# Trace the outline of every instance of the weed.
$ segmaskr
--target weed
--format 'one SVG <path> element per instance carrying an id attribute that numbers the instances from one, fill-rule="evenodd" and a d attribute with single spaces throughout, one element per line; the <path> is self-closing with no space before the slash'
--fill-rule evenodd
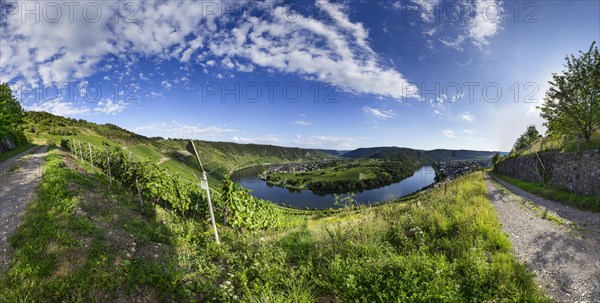
<path id="1" fill-rule="evenodd" d="M 492 206 L 487 198 L 481 172 L 458 178 L 446 193 L 435 188 L 399 203 L 389 203 L 376 208 L 361 208 L 320 218 L 288 214 L 289 225 L 285 230 L 246 231 L 219 225 L 222 245 L 215 244 L 207 218 L 185 218 L 173 210 L 149 206 L 141 211 L 132 193 L 114 184 L 109 190 L 107 177 L 99 174 L 89 176 L 61 165 L 72 160 L 53 150 L 49 155 L 38 199 L 31 204 L 24 222 L 12 241 L 15 253 L 9 268 L 0 281 L 0 297 L 9 302 L 32 301 L 70 302 L 77 301 L 93 302 L 132 301 L 157 302 L 203 301 L 224 302 L 313 302 L 321 300 L 352 302 L 451 302 L 508 301 L 547 302 L 535 285 L 531 274 L 511 254 L 508 239 L 502 232 Z"/>
<path id="2" fill-rule="evenodd" d="M 600 196 L 588 196 L 569 192 L 557 187 L 546 184 L 542 184 L 529 182 L 495 173 L 492 174 L 501 179 L 526 191 L 539 196 L 584 210 L 596 212 L 600 212 Z"/>

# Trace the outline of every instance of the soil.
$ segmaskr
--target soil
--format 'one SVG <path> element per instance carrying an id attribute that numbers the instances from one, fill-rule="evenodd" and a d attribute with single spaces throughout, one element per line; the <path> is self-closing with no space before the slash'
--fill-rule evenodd
<path id="1" fill-rule="evenodd" d="M 36 188 L 41 181 L 42 169 L 46 159 L 48 146 L 37 146 L 7 160 L 0 164 L 0 273 L 2 273 L 10 259 L 11 250 L 9 240 L 12 234 L 16 231 L 29 203 L 33 200 Z"/>
<path id="2" fill-rule="evenodd" d="M 579 210 L 569 206 L 538 197 L 510 184 L 498 179 L 494 181 L 491 176 L 485 175 L 485 183 L 489 197 L 496 209 L 497 215 L 502 224 L 504 230 L 509 236 L 514 252 L 518 259 L 526 264 L 535 274 L 539 284 L 555 302 L 600 302 L 600 214 Z M 559 220 L 549 220 L 550 215 Z M 546 215 L 540 215 L 540 208 Z"/>

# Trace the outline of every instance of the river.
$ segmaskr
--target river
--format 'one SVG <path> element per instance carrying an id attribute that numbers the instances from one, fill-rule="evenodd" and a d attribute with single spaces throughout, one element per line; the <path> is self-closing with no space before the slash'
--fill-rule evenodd
<path id="1" fill-rule="evenodd" d="M 253 195 L 258 198 L 271 201 L 275 203 L 288 205 L 299 208 L 312 208 L 321 209 L 336 208 L 340 206 L 334 205 L 334 196 L 331 194 L 321 195 L 314 193 L 310 190 L 303 190 L 297 191 L 270 185 L 256 176 L 263 169 L 260 167 L 252 167 L 237 171 L 232 175 L 232 179 L 244 187 L 251 190 Z M 392 184 L 378 188 L 364 190 L 361 192 L 357 192 L 354 198 L 360 204 L 369 204 L 383 202 L 403 197 L 415 192 L 434 183 L 435 175 L 433 167 L 429 166 L 423 166 L 415 172 L 412 176 Z"/>

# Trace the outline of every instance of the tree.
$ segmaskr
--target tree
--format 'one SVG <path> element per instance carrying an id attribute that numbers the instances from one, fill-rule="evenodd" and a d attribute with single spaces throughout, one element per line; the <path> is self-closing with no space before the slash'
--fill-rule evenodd
<path id="1" fill-rule="evenodd" d="M 526 130 L 516 141 L 514 145 L 513 150 L 518 151 L 522 150 L 526 148 L 530 145 L 537 140 L 542 137 L 536 128 L 535 125 L 529 125 Z"/>
<path id="2" fill-rule="evenodd" d="M 544 125 L 548 127 L 548 134 L 557 136 L 575 135 L 580 139 L 589 141 L 594 130 L 600 126 L 600 54 L 594 41 L 587 52 L 580 51 L 580 58 L 572 55 L 566 57 L 566 70 L 561 74 L 552 74 L 553 80 L 549 82 L 551 86 L 541 107 L 541 116 L 547 121 Z"/>
<path id="3" fill-rule="evenodd" d="M 497 152 L 492 158 L 493 167 L 494 171 L 496 169 L 498 164 L 500 161 L 500 154 Z"/>
<path id="4" fill-rule="evenodd" d="M 8 139 L 17 145 L 19 145 L 25 142 L 25 138 L 23 134 L 22 127 L 24 120 L 24 112 L 20 104 L 12 94 L 12 92 L 8 84 L 0 83 L 0 139 Z"/>

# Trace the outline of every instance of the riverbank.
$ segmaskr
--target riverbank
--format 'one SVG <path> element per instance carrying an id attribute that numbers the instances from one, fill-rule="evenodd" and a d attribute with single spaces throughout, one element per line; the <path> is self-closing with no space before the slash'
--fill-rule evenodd
<path id="1" fill-rule="evenodd" d="M 249 189 L 255 197 L 278 204 L 284 204 L 287 206 L 303 210 L 339 208 L 341 206 L 335 204 L 335 197 L 333 193 L 316 193 L 311 190 L 306 189 L 300 190 L 292 190 L 272 185 L 257 177 L 258 170 L 250 171 L 250 170 L 237 175 L 233 180 L 238 183 L 243 187 Z M 368 205 L 397 199 L 413 193 L 434 183 L 435 175 L 433 169 L 429 166 L 423 166 L 408 178 L 395 183 L 385 186 L 373 189 L 368 189 L 361 191 L 355 191 L 355 198 L 359 203 Z"/>
<path id="2" fill-rule="evenodd" d="M 271 166 L 258 176 L 271 185 L 296 190 L 310 190 L 318 194 L 339 194 L 351 192 L 358 192 L 383 187 L 395 183 L 412 176 L 419 167 L 419 163 L 406 163 L 402 161 L 375 159 L 350 159 L 346 160 L 331 160 L 319 162 L 308 162 Z"/>

